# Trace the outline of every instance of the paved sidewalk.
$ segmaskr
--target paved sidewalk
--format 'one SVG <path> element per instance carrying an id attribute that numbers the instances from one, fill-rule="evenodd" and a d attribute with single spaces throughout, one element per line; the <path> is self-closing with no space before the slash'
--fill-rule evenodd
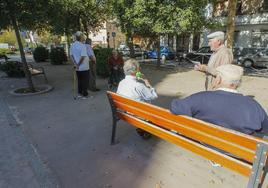
<path id="1" fill-rule="evenodd" d="M 0 188 L 36 188 L 41 187 L 50 188 L 59 187 L 57 182 L 48 169 L 43 163 L 40 159 L 38 154 L 35 149 L 33 145 L 29 143 L 20 125 L 13 116 L 5 101 L 2 99 L 0 99 L 0 160 Z"/>
<path id="2" fill-rule="evenodd" d="M 186 187 L 191 188 L 201 187 L 210 188 L 223 188 L 230 187 L 235 188 L 246 187 L 248 179 L 225 168 L 213 168 L 206 159 L 155 137 L 147 141 L 142 140 L 136 133 L 134 127 L 120 121 L 117 136 L 120 143 L 110 147 L 112 115 L 106 95 L 107 79 L 97 78 L 97 85 L 102 91 L 89 94 L 95 97 L 85 100 L 73 100 L 73 70 L 72 65 L 55 66 L 46 62 L 34 64 L 44 67 L 50 84 L 54 87 L 53 91 L 40 95 L 19 97 L 10 95 L 7 91 L 19 87 L 26 86 L 26 79 L 21 79 L 2 77 L 0 71 L 0 98 L 5 97 L 6 104 L 2 99 L 0 103 L 0 187 L 52 187 L 56 185 L 54 177 L 60 182 L 60 186 L 66 188 L 153 188 L 157 187 L 168 188 Z M 180 64 L 176 69 L 158 69 L 153 65 L 147 67 L 145 62 L 142 66 L 142 72 L 146 75 L 157 90 L 160 98 L 153 102 L 159 106 L 168 108 L 172 99 L 179 97 L 184 97 L 204 89 L 204 75 Z M 245 77 L 241 89 L 245 95 L 254 95 L 256 100 L 261 103 L 266 110 L 268 109 L 268 95 L 267 78 Z M 34 85 L 44 84 L 43 77 L 33 77 Z M 42 162 L 30 143 L 34 145 L 45 164 Z M 18 125 L 11 112 L 22 125 Z M 47 169 L 46 164 L 51 170 Z"/>

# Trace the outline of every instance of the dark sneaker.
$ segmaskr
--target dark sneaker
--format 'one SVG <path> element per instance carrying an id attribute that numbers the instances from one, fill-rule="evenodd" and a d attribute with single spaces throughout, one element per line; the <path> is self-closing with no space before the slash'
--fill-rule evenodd
<path id="1" fill-rule="evenodd" d="M 95 92 L 97 92 L 101 90 L 97 88 L 95 89 L 90 90 L 90 91 Z"/>
<path id="2" fill-rule="evenodd" d="M 152 135 L 148 132 L 143 130 L 144 129 L 138 129 L 140 128 L 136 129 L 136 131 L 138 134 L 139 135 L 144 139 L 146 140 L 151 138 Z"/>

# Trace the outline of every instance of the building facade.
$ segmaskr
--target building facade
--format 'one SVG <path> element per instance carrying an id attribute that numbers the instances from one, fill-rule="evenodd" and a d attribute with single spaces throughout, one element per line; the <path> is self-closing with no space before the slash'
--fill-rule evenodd
<path id="1" fill-rule="evenodd" d="M 234 43 L 234 47 L 268 47 L 268 0 L 238 0 L 237 5 L 235 22 Z M 221 26 L 212 30 L 205 29 L 203 32 L 193 34 L 191 33 L 185 33 L 180 35 L 174 36 L 163 36 L 162 43 L 164 45 L 172 47 L 177 53 L 181 52 L 185 52 L 194 51 L 198 49 L 203 46 L 207 46 L 208 42 L 207 35 L 212 32 L 220 30 L 226 32 L 226 27 L 228 12 L 228 0 L 218 0 L 214 6 L 210 4 L 206 7 L 205 16 L 208 18 L 212 18 L 220 24 Z M 171 40 L 174 43 L 170 43 Z"/>
<path id="2" fill-rule="evenodd" d="M 108 21 L 110 22 L 105 22 L 100 30 L 90 33 L 88 37 L 92 39 L 93 46 L 98 46 L 96 45 L 103 47 L 118 48 L 118 47 L 121 43 L 125 43 L 125 36 L 117 25 L 115 21 Z"/>
<path id="3" fill-rule="evenodd" d="M 267 47 L 268 43 L 268 0 L 238 0 L 237 5 L 235 23 L 234 43 L 234 47 Z M 220 0 L 213 8 L 213 16 L 223 27 L 218 29 L 226 32 L 226 26 L 228 11 L 228 0 Z M 204 46 L 207 42 L 206 37 L 206 32 L 203 37 L 203 44 L 200 45 Z"/>

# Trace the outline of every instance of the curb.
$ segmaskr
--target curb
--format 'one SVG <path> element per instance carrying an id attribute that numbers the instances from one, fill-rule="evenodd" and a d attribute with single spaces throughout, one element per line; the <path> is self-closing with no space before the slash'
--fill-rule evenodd
<path id="1" fill-rule="evenodd" d="M 33 93 L 18 93 L 14 92 L 18 89 L 20 88 L 11 89 L 13 90 L 9 91 L 10 94 L 16 96 L 28 96 L 37 95 L 41 94 L 46 93 L 54 89 L 51 85 L 39 85 L 35 87 L 37 88 L 41 88 L 43 89 L 44 87 L 44 90 Z"/>

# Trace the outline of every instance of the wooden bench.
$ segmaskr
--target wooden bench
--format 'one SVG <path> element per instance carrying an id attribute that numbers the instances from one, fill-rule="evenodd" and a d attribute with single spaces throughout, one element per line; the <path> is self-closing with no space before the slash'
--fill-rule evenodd
<path id="1" fill-rule="evenodd" d="M 30 72 L 32 76 L 43 75 L 46 83 L 48 83 L 47 77 L 45 71 L 43 67 L 37 66 L 39 67 L 34 66 L 30 63 L 27 63 L 29 71 Z M 22 62 L 18 61 L 13 61 L 11 62 L 15 62 L 18 68 L 22 70 L 23 70 L 23 66 Z"/>
<path id="2" fill-rule="evenodd" d="M 32 76 L 43 75 L 46 83 L 48 83 L 48 81 L 43 67 L 34 67 L 32 64 L 28 63 L 29 70 Z"/>
<path id="3" fill-rule="evenodd" d="M 178 116 L 170 113 L 169 110 L 165 109 L 146 103 L 135 101 L 121 96 L 113 92 L 107 91 L 107 95 L 111 106 L 113 118 L 111 144 L 115 144 L 115 140 L 117 124 L 118 120 L 123 120 L 154 135 L 184 148 L 222 165 L 245 176 L 249 177 L 248 188 L 256 188 L 262 186 L 265 178 L 267 167 L 267 161 L 268 142 L 260 138 L 248 135 L 232 130 L 185 116 Z M 226 152 L 220 152 L 219 150 L 224 151 Z M 213 147 L 208 147 L 209 145 Z"/>

